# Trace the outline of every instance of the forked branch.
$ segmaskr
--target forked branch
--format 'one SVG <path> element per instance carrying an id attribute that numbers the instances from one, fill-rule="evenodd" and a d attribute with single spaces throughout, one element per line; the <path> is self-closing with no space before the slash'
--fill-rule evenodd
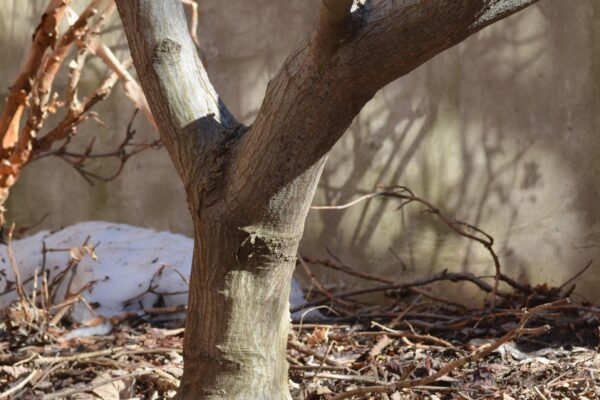
<path id="1" fill-rule="evenodd" d="M 295 204 L 291 199 L 299 192 L 290 187 L 302 183 L 305 192 L 312 193 L 314 187 L 310 184 L 319 176 L 328 153 L 366 103 L 385 85 L 412 71 L 436 55 L 462 41 L 486 26 L 533 4 L 535 0 L 489 0 L 369 1 L 349 13 L 350 1 L 333 0 L 322 2 L 316 33 L 288 58 L 278 73 L 270 82 L 262 105 L 254 123 L 239 145 L 230 169 L 232 180 L 229 195 L 232 200 L 259 196 L 258 202 L 266 205 L 276 198 L 287 204 Z M 268 218 L 281 221 L 282 215 L 294 213 L 284 206 L 277 210 L 277 215 Z M 272 210 L 254 208 L 257 215 L 270 215 Z M 232 204 L 229 208 L 234 209 L 240 205 Z"/>

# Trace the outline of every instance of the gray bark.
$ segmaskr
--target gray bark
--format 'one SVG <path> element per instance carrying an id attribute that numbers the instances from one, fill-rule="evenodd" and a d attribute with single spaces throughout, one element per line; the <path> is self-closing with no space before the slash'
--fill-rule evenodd
<path id="1" fill-rule="evenodd" d="M 290 56 L 268 86 L 263 104 L 252 126 L 246 127 L 237 122 L 221 101 L 209 80 L 187 31 L 183 10 L 178 0 L 117 0 L 137 72 L 164 141 L 186 189 L 196 240 L 184 349 L 185 369 L 179 396 L 184 399 L 289 399 L 285 350 L 289 321 L 287 298 L 297 249 L 310 203 L 329 151 L 364 105 L 379 89 L 486 26 L 533 4 L 537 0 L 372 0 L 350 14 L 351 0 L 323 0 L 313 35 Z"/>

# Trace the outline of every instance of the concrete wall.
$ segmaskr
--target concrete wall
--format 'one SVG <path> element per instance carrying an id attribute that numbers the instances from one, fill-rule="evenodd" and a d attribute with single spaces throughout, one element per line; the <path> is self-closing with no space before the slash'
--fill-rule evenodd
<path id="1" fill-rule="evenodd" d="M 340 204 L 377 189 L 377 185 L 405 185 L 437 205 L 450 216 L 478 225 L 496 238 L 496 247 L 506 271 L 525 281 L 561 283 L 595 257 L 600 264 L 600 184 L 600 134 L 600 6 L 596 0 L 547 0 L 478 34 L 381 91 L 356 119 L 350 130 L 334 148 L 320 185 L 314 204 Z M 415 205 L 395 213 L 395 201 L 375 199 L 345 211 L 311 211 L 301 251 L 314 255 L 327 255 L 326 248 L 352 266 L 403 280 L 442 269 L 488 273 L 493 270 L 489 255 L 478 246 L 454 235 Z M 52 227 L 89 219 L 102 219 L 186 233 L 191 232 L 181 187 L 164 151 L 148 152 L 131 161 L 117 181 L 90 187 L 56 158 L 40 161 L 27 168 L 10 201 L 10 218 L 28 226 L 47 212 L 51 213 L 40 227 Z M 265 1 L 207 1 L 200 2 L 200 32 L 211 78 L 227 104 L 246 124 L 251 122 L 261 102 L 267 83 L 286 57 L 311 29 L 317 0 Z M 21 28 L 35 26 L 33 13 L 44 1 L 14 2 L 12 6 L 0 9 L 1 21 L 0 49 L 11 56 L 0 59 L 2 87 L 8 87 L 24 52 L 22 47 L 32 33 Z M 104 129 L 89 122 L 86 131 L 97 131 L 107 147 L 123 134 L 132 110 L 120 89 L 98 110 L 110 126 Z M 600 275 L 590 270 L 579 283 L 577 292 L 599 300 Z M 140 118 L 135 125 L 149 139 L 157 135 Z M 105 72 L 97 65 L 87 76 L 90 87 Z M 109 40 L 121 44 L 124 38 L 117 32 Z"/>

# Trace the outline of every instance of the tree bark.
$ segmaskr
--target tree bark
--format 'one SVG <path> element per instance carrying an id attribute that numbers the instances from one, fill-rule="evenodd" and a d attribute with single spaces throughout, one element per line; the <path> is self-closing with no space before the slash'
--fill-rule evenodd
<path id="1" fill-rule="evenodd" d="M 189 300 L 184 352 L 185 368 L 179 397 L 183 399 L 213 398 L 218 399 L 289 399 L 287 369 L 287 363 L 284 357 L 289 326 L 288 297 L 298 243 L 300 238 L 299 234 L 289 236 L 284 233 L 240 226 L 236 221 L 212 220 L 210 215 L 200 219 L 196 225 L 196 245 Z"/>
<path id="2" fill-rule="evenodd" d="M 285 353 L 289 321 L 288 296 L 297 248 L 311 201 L 329 151 L 364 105 L 381 87 L 416 68 L 430 58 L 490 24 L 533 4 L 537 0 L 460 0 L 396 1 L 373 0 L 351 12 L 352 0 L 323 0 L 314 33 L 285 63 L 270 83 L 258 116 L 250 128 L 238 123 L 220 99 L 209 80 L 186 29 L 186 22 L 180 2 L 176 0 L 117 0 L 137 72 L 166 147 L 185 186 L 195 230 L 195 247 L 184 348 L 184 374 L 179 393 L 181 399 L 289 399 Z"/>

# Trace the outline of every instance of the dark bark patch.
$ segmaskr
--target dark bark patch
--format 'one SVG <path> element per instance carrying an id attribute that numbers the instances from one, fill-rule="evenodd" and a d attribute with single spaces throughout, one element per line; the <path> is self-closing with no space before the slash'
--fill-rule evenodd
<path id="1" fill-rule="evenodd" d="M 295 260 L 295 249 L 299 239 L 292 239 L 278 236 L 267 232 L 249 231 L 243 230 L 246 236 L 238 248 L 236 254 L 236 260 L 242 265 L 249 267 L 253 266 L 258 269 L 264 269 L 274 265 L 283 265 L 280 263 Z"/>
<path id="2" fill-rule="evenodd" d="M 154 62 L 167 65 L 173 65 L 180 59 L 180 55 L 182 47 L 180 43 L 170 38 L 164 38 L 158 42 L 154 50 L 153 57 Z"/>

